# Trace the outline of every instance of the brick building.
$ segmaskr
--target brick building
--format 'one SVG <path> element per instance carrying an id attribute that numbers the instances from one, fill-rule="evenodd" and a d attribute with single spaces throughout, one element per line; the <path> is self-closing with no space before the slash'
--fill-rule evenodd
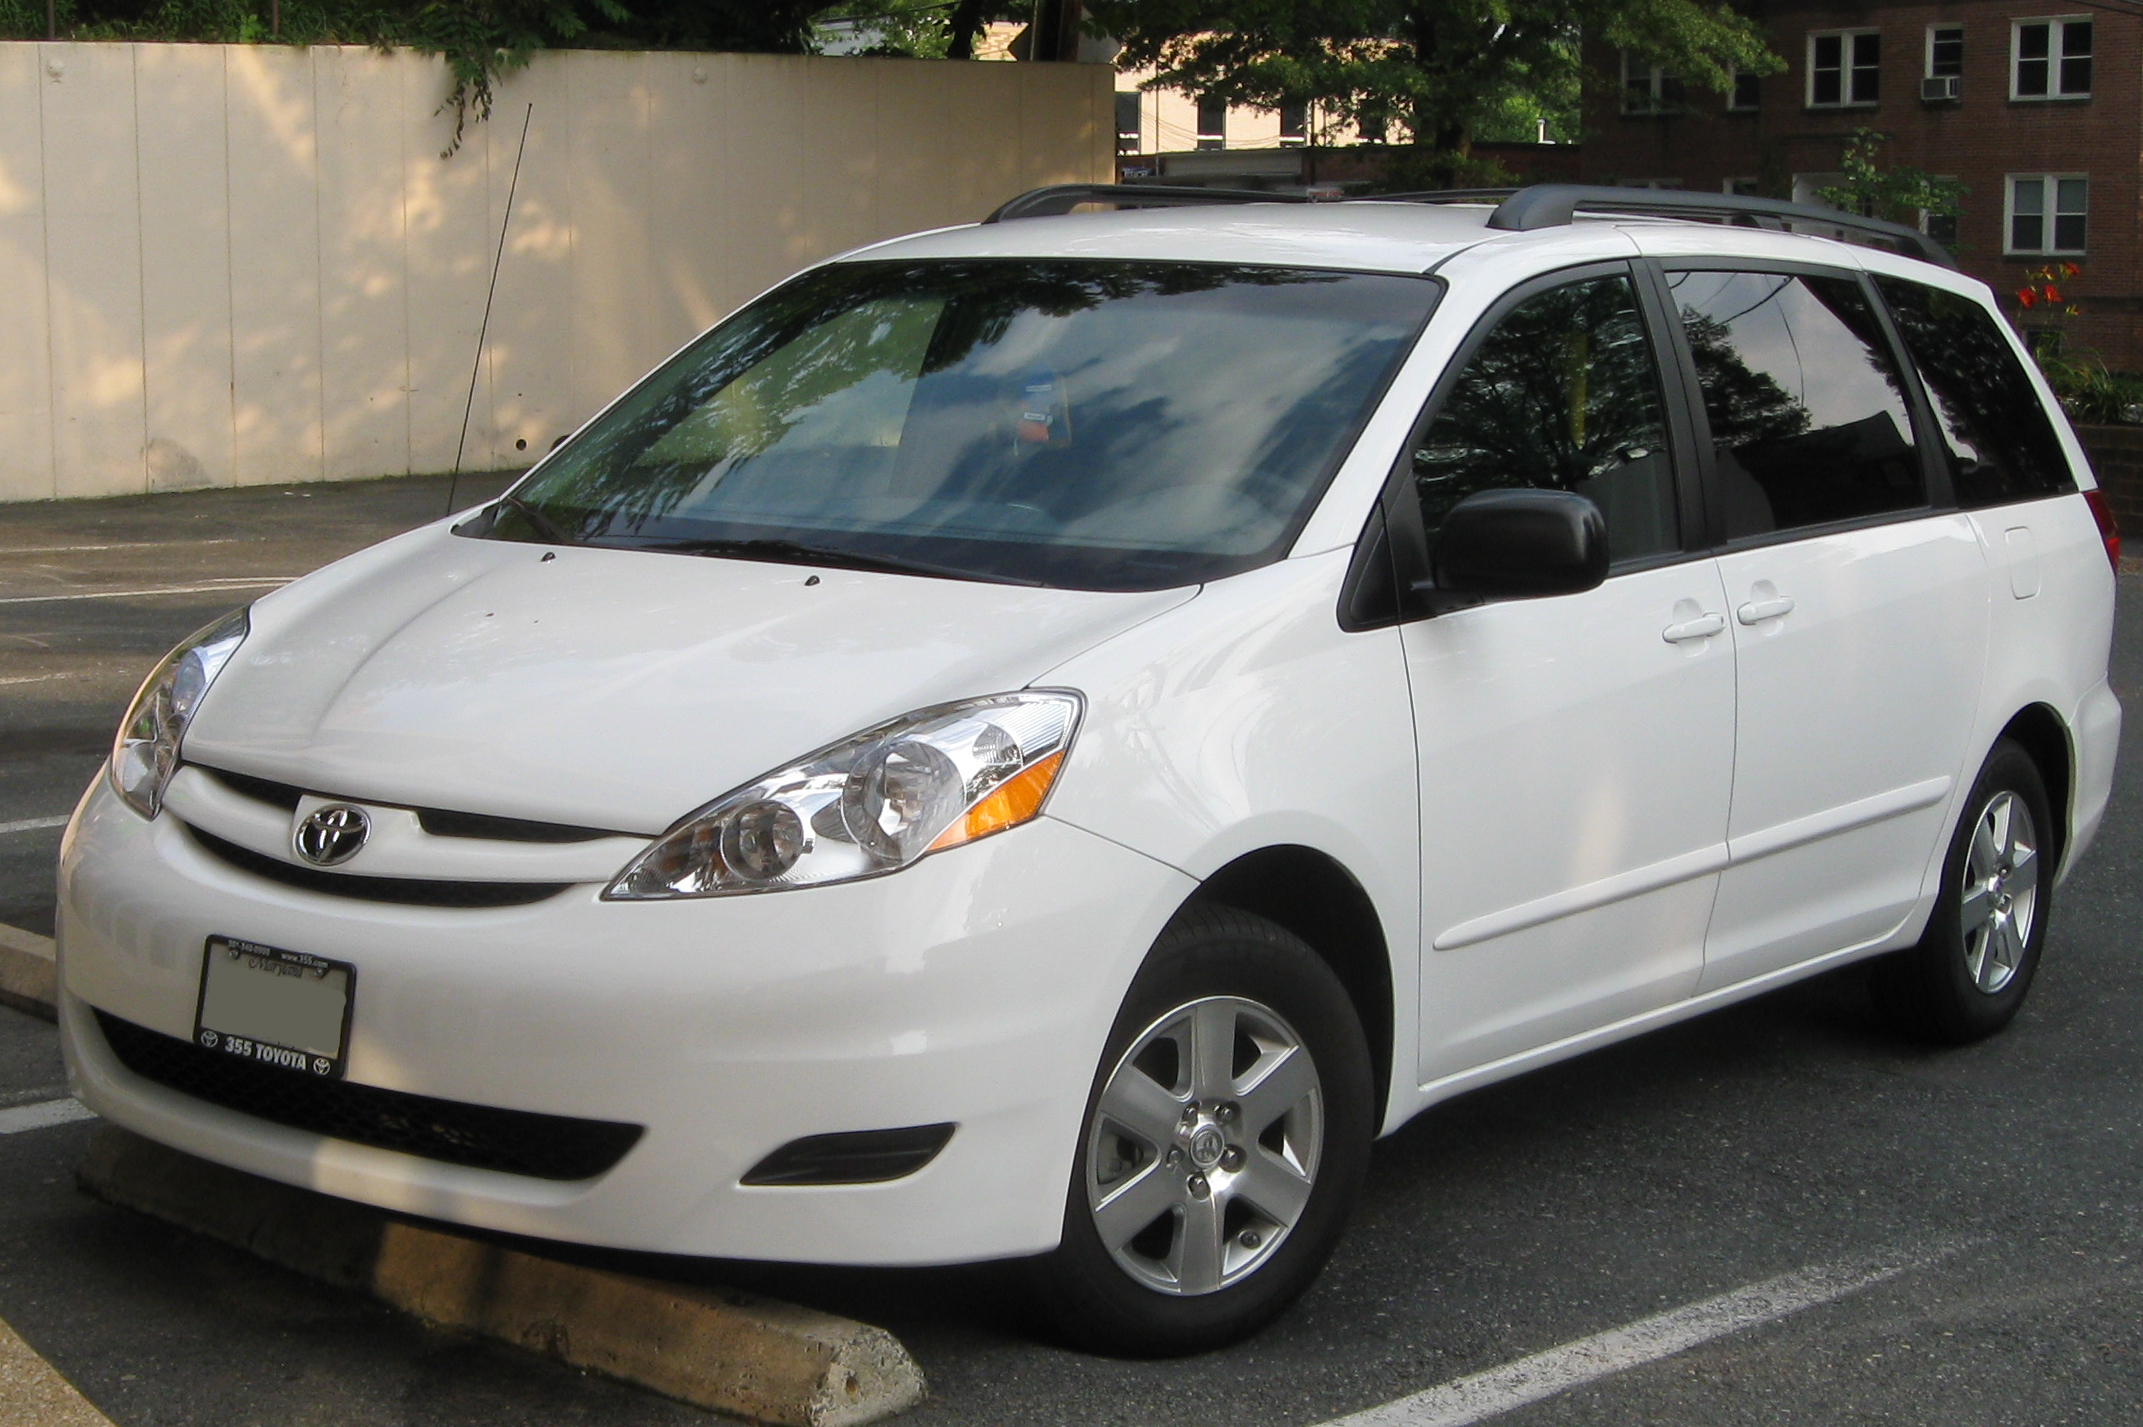
<path id="1" fill-rule="evenodd" d="M 1750 6 L 1788 67 L 1777 75 L 1739 75 L 1730 95 L 1703 92 L 1607 49 L 1588 55 L 1594 73 L 1611 77 L 1588 88 L 1582 167 L 1589 182 L 1756 193 L 1805 201 L 1835 177 L 1846 138 L 1862 126 L 1886 135 L 1878 163 L 1911 165 L 1967 185 L 1953 236 L 1960 265 L 2008 297 L 2031 267 L 2073 261 L 2085 270 L 2063 293 L 2085 309 L 2067 322 L 2067 342 L 2097 351 L 2117 370 L 2143 371 L 2143 17 L 2133 7 L 2038 0 L 1958 0 L 1954 3 L 1793 4 L 1770 0 Z M 2031 327 L 2042 315 L 2018 311 L 2019 326 Z"/>

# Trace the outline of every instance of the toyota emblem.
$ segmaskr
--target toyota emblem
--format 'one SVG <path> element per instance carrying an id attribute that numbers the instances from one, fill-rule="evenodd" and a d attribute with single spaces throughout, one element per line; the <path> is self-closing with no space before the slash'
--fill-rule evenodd
<path id="1" fill-rule="evenodd" d="M 328 804 L 315 809 L 299 823 L 294 836 L 295 849 L 304 860 L 318 866 L 334 866 L 348 861 L 363 848 L 369 833 L 369 818 L 363 809 L 349 804 Z"/>

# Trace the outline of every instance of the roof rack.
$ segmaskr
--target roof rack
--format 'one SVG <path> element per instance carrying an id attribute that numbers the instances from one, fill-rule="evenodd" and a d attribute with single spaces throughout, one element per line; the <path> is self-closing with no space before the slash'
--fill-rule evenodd
<path id="1" fill-rule="evenodd" d="M 1514 189 L 1469 189 L 1386 195 L 1389 200 L 1441 203 L 1498 201 L 1486 226 L 1512 232 L 1570 225 L 1577 211 L 1720 220 L 1733 224 L 1793 231 L 1805 225 L 1894 244 L 1906 255 L 1955 269 L 1955 258 L 1935 240 L 1913 227 L 1832 209 L 1765 198 L 1688 191 L 1557 184 L 1546 184 Z"/>
<path id="2" fill-rule="evenodd" d="M 1956 259 L 1936 241 L 1913 227 L 1831 209 L 1765 198 L 1689 191 L 1543 183 L 1523 188 L 1454 189 L 1367 196 L 1376 200 L 1427 203 L 1497 203 L 1486 226 L 1505 231 L 1529 231 L 1569 225 L 1578 211 L 1717 220 L 1737 225 L 1793 232 L 1808 227 L 1892 243 L 1906 255 L 1954 269 Z M 1015 197 L 984 219 L 984 223 L 1066 214 L 1082 204 L 1107 204 L 1123 209 L 1229 204 L 1327 202 L 1304 194 L 1157 185 L 1070 184 L 1039 188 Z"/>
<path id="3" fill-rule="evenodd" d="M 1068 184 L 1037 188 L 1013 198 L 981 221 L 987 225 L 1015 219 L 1063 215 L 1084 204 L 1109 204 L 1118 210 L 1264 202 L 1299 203 L 1311 201 L 1306 195 L 1272 192 L 1176 186 L 1105 184 Z"/>

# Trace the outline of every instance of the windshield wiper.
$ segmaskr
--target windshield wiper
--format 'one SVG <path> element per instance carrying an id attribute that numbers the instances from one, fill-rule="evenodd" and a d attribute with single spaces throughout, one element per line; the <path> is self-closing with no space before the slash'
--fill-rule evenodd
<path id="1" fill-rule="evenodd" d="M 498 497 L 498 504 L 512 508 L 523 517 L 542 539 L 549 543 L 564 545 L 571 545 L 577 543 L 554 522 L 535 507 L 509 492 Z"/>
<path id="2" fill-rule="evenodd" d="M 814 545 L 782 538 L 739 538 L 735 539 L 704 539 L 650 540 L 635 547 L 659 551 L 917 575 L 981 582 L 1005 583 L 1039 588 L 1046 587 L 1042 581 L 1011 575 L 988 573 L 901 557 L 873 554 L 840 547 Z"/>

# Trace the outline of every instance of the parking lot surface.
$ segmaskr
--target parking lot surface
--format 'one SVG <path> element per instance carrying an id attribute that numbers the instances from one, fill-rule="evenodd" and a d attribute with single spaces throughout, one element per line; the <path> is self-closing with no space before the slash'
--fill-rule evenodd
<path id="1" fill-rule="evenodd" d="M 2050 944 L 2030 1004 L 2009 1033 L 1962 1051 L 1901 1045 L 1876 1024 L 1852 969 L 1448 1103 L 1379 1145 L 1363 1206 L 1329 1271 L 1300 1307 L 1247 1345 L 1181 1363 L 1108 1362 L 1049 1346 L 1024 1310 L 1016 1271 L 998 1268 L 866 1273 L 584 1255 L 613 1266 L 754 1288 L 892 1328 L 931 1375 L 932 1401 L 903 1420 L 923 1424 L 1317 1424 L 1736 1290 L 1824 1265 L 1877 1265 L 1877 1281 L 1494 1417 L 1518 1427 L 1557 1423 L 2143 1424 L 2143 611 L 2143 578 L 2124 576 L 2114 682 L 2131 715 L 2116 796 L 2098 845 L 2058 895 Z M 81 1197 L 70 1173 L 92 1127 L 80 1123 L 0 1135 L 0 1316 L 118 1424 L 666 1424 L 708 1420 L 701 1413 L 507 1351 L 424 1331 L 378 1307 Z M 147 668 L 174 640 L 286 578 L 447 509 L 444 483 L 412 480 L 0 509 L 0 921 L 49 934 L 58 824 L 98 765 L 122 706 Z M 53 1027 L 0 1009 L 0 1111 L 63 1094 Z M 468 481 L 463 504 L 497 487 Z"/>

